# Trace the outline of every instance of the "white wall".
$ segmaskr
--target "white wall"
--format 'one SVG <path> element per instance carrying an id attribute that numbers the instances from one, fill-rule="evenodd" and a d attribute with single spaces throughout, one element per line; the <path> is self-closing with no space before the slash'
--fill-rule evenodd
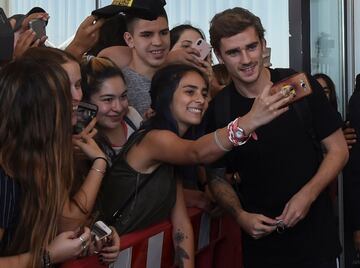
<path id="1" fill-rule="evenodd" d="M 4 11 L 7 16 L 9 16 L 8 7 L 8 0 L 0 0 L 0 7 L 3 8 Z"/>

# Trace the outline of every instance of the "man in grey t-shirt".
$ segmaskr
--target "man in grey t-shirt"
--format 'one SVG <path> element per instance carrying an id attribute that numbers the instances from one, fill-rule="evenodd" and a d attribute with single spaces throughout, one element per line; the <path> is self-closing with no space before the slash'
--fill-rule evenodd
<path id="1" fill-rule="evenodd" d="M 124 33 L 124 38 L 127 44 L 131 49 L 132 59 L 128 66 L 122 69 L 123 70 L 128 90 L 128 94 L 129 104 L 135 108 L 143 117 L 150 107 L 151 102 L 149 93 L 152 76 L 163 64 L 169 51 L 170 39 L 167 16 L 164 8 L 162 8 L 158 13 L 158 17 L 154 20 L 148 20 L 130 15 L 126 15 L 125 18 L 127 28 L 127 32 Z"/>

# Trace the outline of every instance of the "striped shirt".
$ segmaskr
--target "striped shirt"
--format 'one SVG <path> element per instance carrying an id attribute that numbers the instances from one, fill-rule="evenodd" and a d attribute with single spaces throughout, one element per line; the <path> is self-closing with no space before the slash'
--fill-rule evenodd
<path id="1" fill-rule="evenodd" d="M 0 228 L 5 230 L 4 234 L 0 242 L 0 252 L 7 246 L 11 239 L 14 234 L 15 229 L 17 224 L 19 211 L 20 191 L 20 185 L 14 180 L 6 175 L 4 171 L 0 167 Z"/>

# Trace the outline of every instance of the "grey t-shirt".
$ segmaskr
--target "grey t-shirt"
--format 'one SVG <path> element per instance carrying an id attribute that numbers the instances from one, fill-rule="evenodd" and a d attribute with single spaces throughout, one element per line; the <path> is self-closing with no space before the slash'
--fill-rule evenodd
<path id="1" fill-rule="evenodd" d="M 145 112 L 150 108 L 151 100 L 149 90 L 150 90 L 151 80 L 133 70 L 128 67 L 121 68 L 122 69 L 127 87 L 128 93 L 128 97 L 129 105 L 133 106 L 139 113 L 143 117 Z"/>

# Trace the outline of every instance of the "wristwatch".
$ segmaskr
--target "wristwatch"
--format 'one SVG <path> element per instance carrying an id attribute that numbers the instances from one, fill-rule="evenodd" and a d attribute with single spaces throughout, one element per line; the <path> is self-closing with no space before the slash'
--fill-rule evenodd
<path id="1" fill-rule="evenodd" d="M 231 143 L 233 143 L 234 146 L 237 146 L 245 144 L 249 139 L 251 137 L 251 133 L 248 135 L 246 135 L 244 129 L 238 126 L 238 122 L 237 124 L 238 119 L 233 120 L 235 121 L 230 122 L 227 128 L 228 130 L 228 137 Z"/>

